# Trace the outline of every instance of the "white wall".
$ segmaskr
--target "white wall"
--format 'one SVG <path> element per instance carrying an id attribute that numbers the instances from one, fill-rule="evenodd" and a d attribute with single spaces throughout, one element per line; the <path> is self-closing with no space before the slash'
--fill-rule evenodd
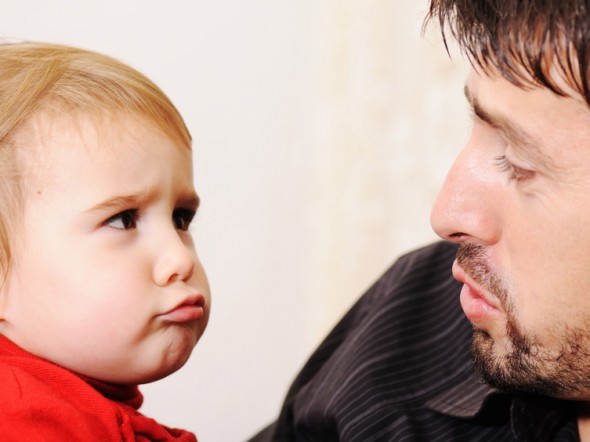
<path id="1" fill-rule="evenodd" d="M 173 376 L 142 388 L 147 400 L 142 411 L 163 422 L 195 431 L 201 442 L 241 441 L 274 417 L 288 385 L 315 345 L 359 294 L 401 253 L 435 239 L 428 224 L 429 209 L 450 162 L 466 136 L 466 117 L 461 92 L 465 67 L 449 63 L 434 29 L 421 39 L 420 30 L 426 0 L 299 0 L 295 1 L 255 0 L 176 1 L 134 0 L 71 1 L 22 0 L 4 3 L 0 15 L 0 36 L 65 43 L 96 50 L 118 57 L 150 76 L 176 102 L 195 138 L 196 185 L 204 203 L 194 231 L 198 248 L 212 283 L 214 303 L 210 327 L 187 365 Z"/>

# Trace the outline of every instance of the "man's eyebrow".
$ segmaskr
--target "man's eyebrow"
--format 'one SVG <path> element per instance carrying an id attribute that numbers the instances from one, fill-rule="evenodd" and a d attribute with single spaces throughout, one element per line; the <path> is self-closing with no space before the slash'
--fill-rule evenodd
<path id="1" fill-rule="evenodd" d="M 476 98 L 472 96 L 469 89 L 466 84 L 464 88 L 464 93 L 473 113 L 476 117 L 490 126 L 503 132 L 508 139 L 514 143 L 514 148 L 523 148 L 532 150 L 542 158 L 546 158 L 540 148 L 543 145 L 541 141 L 507 119 L 501 116 L 496 116 L 485 110 Z"/>

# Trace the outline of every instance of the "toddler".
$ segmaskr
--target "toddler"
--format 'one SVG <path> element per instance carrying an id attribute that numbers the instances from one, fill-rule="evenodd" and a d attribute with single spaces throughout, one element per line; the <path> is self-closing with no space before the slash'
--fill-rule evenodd
<path id="1" fill-rule="evenodd" d="M 197 441 L 193 434 L 161 425 L 137 412 L 143 399 L 136 385 L 161 379 L 182 367 L 204 331 L 209 317 L 210 296 L 207 278 L 197 256 L 188 228 L 200 202 L 193 185 L 190 133 L 172 103 L 150 80 L 130 67 L 104 55 L 68 47 L 36 43 L 0 45 L 0 441 Z"/>

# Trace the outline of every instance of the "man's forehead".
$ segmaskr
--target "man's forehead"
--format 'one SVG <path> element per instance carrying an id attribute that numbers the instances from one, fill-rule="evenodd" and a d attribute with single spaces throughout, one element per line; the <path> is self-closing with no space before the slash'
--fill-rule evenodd
<path id="1" fill-rule="evenodd" d="M 507 95 L 520 95 L 521 98 L 525 98 L 529 92 L 542 92 L 548 95 L 556 97 L 567 97 L 582 104 L 588 108 L 588 104 L 585 98 L 572 84 L 575 80 L 566 77 L 562 70 L 554 63 L 552 68 L 549 69 L 551 84 L 559 91 L 553 90 L 545 85 L 541 84 L 535 80 L 522 69 L 521 78 L 517 79 L 508 78 L 497 71 L 491 68 L 472 67 L 468 73 L 465 85 L 465 91 L 472 97 L 479 97 L 480 102 L 488 93 L 491 98 L 498 97 L 498 94 Z"/>
<path id="2" fill-rule="evenodd" d="M 587 147 L 590 136 L 590 108 L 584 99 L 578 94 L 574 96 L 563 96 L 545 87 L 524 87 L 515 85 L 501 76 L 488 75 L 473 71 L 468 76 L 465 87 L 465 96 L 477 121 L 483 122 L 500 132 L 512 148 L 542 160 L 545 165 L 554 166 L 552 158 L 557 150 L 567 146 L 574 152 L 574 146 Z"/>
<path id="3" fill-rule="evenodd" d="M 518 118 L 505 106 L 500 105 L 492 100 L 486 100 L 486 95 L 493 91 L 493 87 L 484 93 L 478 93 L 477 86 L 481 83 L 473 79 L 470 83 L 469 79 L 464 88 L 465 97 L 469 104 L 474 117 L 501 132 L 507 140 L 509 140 L 513 146 L 519 149 L 524 149 L 542 156 L 541 150 L 544 140 L 540 139 L 535 132 L 528 127 L 518 124 Z M 482 104 L 480 96 L 484 96 Z"/>

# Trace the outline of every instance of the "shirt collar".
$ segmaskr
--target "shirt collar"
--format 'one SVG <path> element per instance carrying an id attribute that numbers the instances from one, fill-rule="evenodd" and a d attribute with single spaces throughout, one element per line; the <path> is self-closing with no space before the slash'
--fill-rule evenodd
<path id="1" fill-rule="evenodd" d="M 533 396 L 516 396 L 512 402 L 511 411 L 511 421 L 513 433 L 518 440 L 535 441 L 539 442 L 561 440 L 578 440 L 577 433 L 577 420 L 574 401 L 559 400 L 537 395 Z"/>
<path id="2" fill-rule="evenodd" d="M 432 410 L 450 416 L 462 419 L 474 419 L 492 422 L 509 422 L 515 439 L 521 441 L 532 441 L 577 440 L 577 426 L 574 403 L 570 401 L 559 400 L 543 396 L 531 395 L 511 395 L 499 391 L 484 383 L 476 373 L 470 363 L 454 382 L 450 382 L 448 387 L 439 392 L 426 402 L 426 406 Z"/>
<path id="3" fill-rule="evenodd" d="M 494 389 L 481 381 L 474 371 L 470 363 L 460 374 L 460 379 L 454 382 L 450 382 L 448 387 L 432 397 L 426 404 L 427 407 L 442 414 L 460 418 L 472 418 L 478 415 L 483 409 L 487 403 L 488 399 L 499 393 Z"/>

